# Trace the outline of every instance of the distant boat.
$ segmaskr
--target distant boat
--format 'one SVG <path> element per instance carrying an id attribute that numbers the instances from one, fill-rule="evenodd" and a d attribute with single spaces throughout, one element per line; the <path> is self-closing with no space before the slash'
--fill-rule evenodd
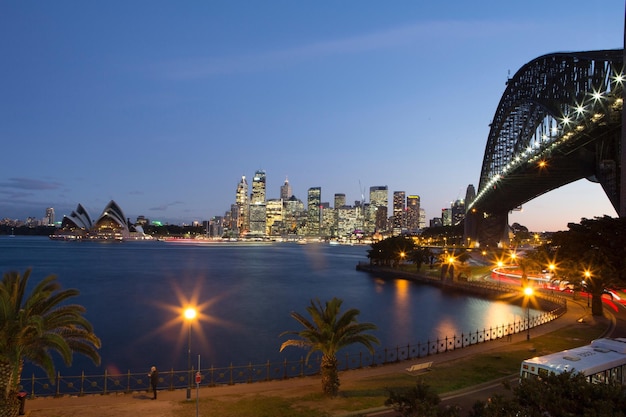
<path id="1" fill-rule="evenodd" d="M 13 237 L 14 239 L 15 235 L 14 232 L 14 228 L 12 228 L 11 231 L 11 235 L 9 235 L 9 237 Z"/>

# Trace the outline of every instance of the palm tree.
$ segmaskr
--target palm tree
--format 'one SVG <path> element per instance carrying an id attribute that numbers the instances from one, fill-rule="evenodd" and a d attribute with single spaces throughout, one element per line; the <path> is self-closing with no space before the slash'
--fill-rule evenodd
<path id="1" fill-rule="evenodd" d="M 90 358 L 96 364 L 100 364 L 100 357 L 97 350 L 100 346 L 100 340 L 93 332 L 92 325 L 82 316 L 86 309 L 80 305 L 64 303 L 70 298 L 78 295 L 79 291 L 75 289 L 62 290 L 54 275 L 48 276 L 34 286 L 30 294 L 25 294 L 31 270 L 27 269 L 23 275 L 18 272 L 4 272 L 0 287 L 0 416 L 17 416 L 19 411 L 19 401 L 17 397 L 24 360 L 29 361 L 45 370 L 50 380 L 54 379 L 54 364 L 51 352 L 57 352 L 68 366 L 72 364 L 72 353 L 77 352 Z"/>
<path id="2" fill-rule="evenodd" d="M 319 351 L 322 353 L 321 366 L 322 389 L 325 394 L 331 396 L 337 396 L 339 385 L 339 381 L 336 355 L 339 350 L 347 346 L 357 343 L 363 344 L 372 355 L 374 351 L 373 344 L 379 344 L 379 340 L 374 336 L 364 332 L 377 329 L 373 323 L 357 323 L 356 317 L 361 313 L 358 309 L 349 309 L 340 316 L 340 310 L 343 300 L 334 297 L 323 306 L 319 299 L 311 300 L 311 304 L 306 308 L 312 319 L 312 322 L 297 312 L 292 312 L 291 316 L 305 328 L 299 331 L 287 331 L 282 333 L 281 337 L 288 334 L 297 335 L 301 339 L 291 339 L 282 343 L 280 351 L 289 346 L 294 346 L 309 349 L 306 358 L 307 363 L 313 352 Z"/>

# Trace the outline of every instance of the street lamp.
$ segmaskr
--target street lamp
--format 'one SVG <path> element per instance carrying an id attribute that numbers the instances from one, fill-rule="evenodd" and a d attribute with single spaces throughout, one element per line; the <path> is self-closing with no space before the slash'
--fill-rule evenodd
<path id="1" fill-rule="evenodd" d="M 196 310 L 192 307 L 188 307 L 184 312 L 184 316 L 186 320 L 187 320 L 189 324 L 188 329 L 188 384 L 186 396 L 187 400 L 191 400 L 191 381 L 192 377 L 191 362 L 191 334 L 192 322 L 195 318 L 197 314 Z"/>
<path id="2" fill-rule="evenodd" d="M 527 341 L 530 340 L 530 298 L 533 294 L 533 292 L 534 292 L 532 287 L 525 287 L 524 292 L 524 293 L 527 298 L 526 302 L 527 310 Z"/>

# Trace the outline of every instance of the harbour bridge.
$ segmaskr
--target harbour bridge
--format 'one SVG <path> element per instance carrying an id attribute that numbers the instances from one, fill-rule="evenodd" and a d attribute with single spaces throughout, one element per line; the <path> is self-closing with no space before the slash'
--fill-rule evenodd
<path id="1" fill-rule="evenodd" d="M 539 196 L 564 185 L 584 178 L 600 184 L 620 217 L 626 217 L 626 170 L 622 169 L 626 160 L 626 148 L 622 147 L 624 76 L 624 49 L 558 53 L 541 56 L 526 64 L 509 80 L 492 121 L 483 160 L 478 191 L 466 200 L 465 239 L 481 246 L 493 246 L 508 241 L 508 215 L 510 211 Z"/>

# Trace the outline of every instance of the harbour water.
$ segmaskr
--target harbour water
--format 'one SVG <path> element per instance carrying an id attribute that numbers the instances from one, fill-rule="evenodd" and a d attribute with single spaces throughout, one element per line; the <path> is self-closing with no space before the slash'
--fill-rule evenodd
<path id="1" fill-rule="evenodd" d="M 359 321 L 375 323 L 379 329 L 373 333 L 381 340 L 380 350 L 485 329 L 520 320 L 526 313 L 521 307 L 443 291 L 437 288 L 404 280 L 385 280 L 355 270 L 356 263 L 367 260 L 367 246 L 280 243 L 240 244 L 235 243 L 192 245 L 157 242 L 102 243 L 53 241 L 43 237 L 0 236 L 0 271 L 32 269 L 31 284 L 50 274 L 56 274 L 63 287 L 80 289 L 80 295 L 71 301 L 86 306 L 86 314 L 102 341 L 102 364 L 98 368 L 81 356 L 75 356 L 72 367 L 58 366 L 63 374 L 118 372 L 140 372 L 155 363 L 163 369 L 186 369 L 189 327 L 181 318 L 181 308 L 189 303 L 199 305 L 201 314 L 191 328 L 191 352 L 193 357 L 201 355 L 203 363 L 216 366 L 243 365 L 301 358 L 306 352 L 291 347 L 280 354 L 279 346 L 287 337 L 279 337 L 285 330 L 300 330 L 299 324 L 288 315 L 294 310 L 305 314 L 311 299 L 318 298 L 323 301 L 336 297 L 343 299 L 345 308 L 360 309 Z"/>

